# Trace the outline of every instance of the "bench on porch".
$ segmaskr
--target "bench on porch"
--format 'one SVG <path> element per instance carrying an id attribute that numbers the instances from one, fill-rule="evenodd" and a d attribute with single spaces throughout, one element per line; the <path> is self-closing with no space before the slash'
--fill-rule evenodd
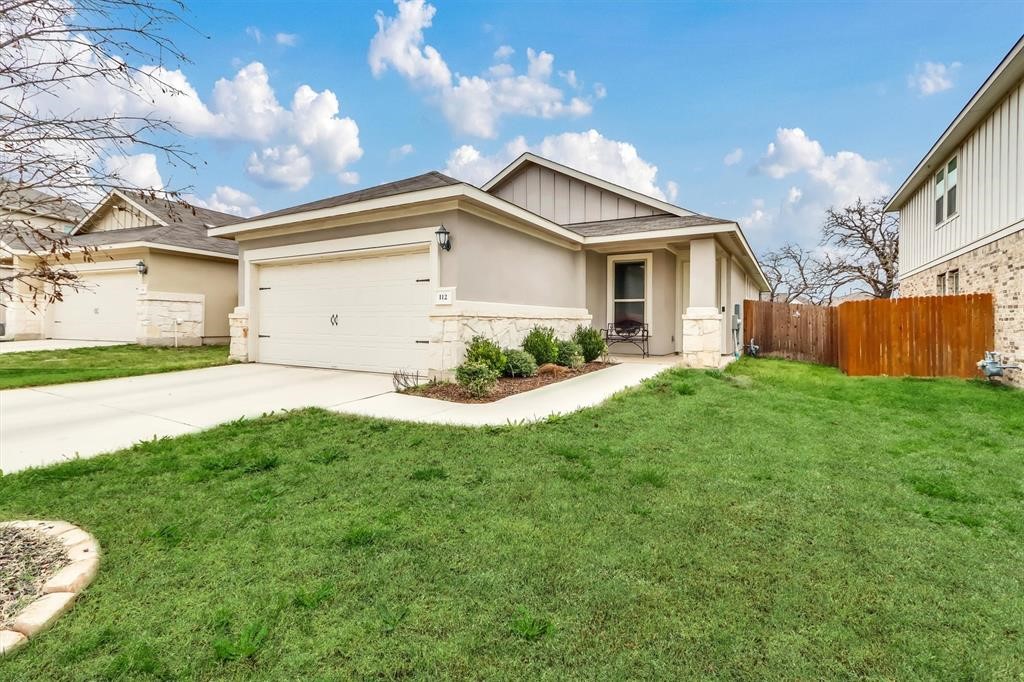
<path id="1" fill-rule="evenodd" d="M 647 323 L 631 321 L 608 323 L 603 331 L 606 343 L 609 348 L 613 345 L 619 343 L 629 343 L 639 348 L 644 358 L 649 357 L 649 328 Z"/>

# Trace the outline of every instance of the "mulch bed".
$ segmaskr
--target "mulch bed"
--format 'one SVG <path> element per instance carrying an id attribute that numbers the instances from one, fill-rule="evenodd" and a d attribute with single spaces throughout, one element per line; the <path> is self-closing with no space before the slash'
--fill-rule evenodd
<path id="1" fill-rule="evenodd" d="M 21 609 L 37 597 L 46 581 L 69 562 L 64 546 L 60 541 L 33 531 L 0 526 L 0 630 L 8 628 Z"/>
<path id="2" fill-rule="evenodd" d="M 457 384 L 447 382 L 426 384 L 409 389 L 403 392 L 414 395 L 459 403 L 487 403 L 572 378 L 610 367 L 614 364 L 595 361 L 583 365 L 578 369 L 558 368 L 562 371 L 539 373 L 532 377 L 501 377 L 490 394 L 481 398 L 473 397 Z"/>

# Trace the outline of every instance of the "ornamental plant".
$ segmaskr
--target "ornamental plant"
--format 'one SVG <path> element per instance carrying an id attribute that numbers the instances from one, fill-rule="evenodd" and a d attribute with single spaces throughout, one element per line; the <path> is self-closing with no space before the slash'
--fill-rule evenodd
<path id="1" fill-rule="evenodd" d="M 554 328 L 542 326 L 534 326 L 526 336 L 522 344 L 522 349 L 532 355 L 538 365 L 556 362 L 558 349 Z"/>
<path id="2" fill-rule="evenodd" d="M 576 342 L 569 340 L 561 340 L 557 342 L 557 349 L 556 364 L 573 369 L 581 367 L 584 363 L 584 358 L 582 348 Z"/>
<path id="3" fill-rule="evenodd" d="M 576 329 L 573 335 L 572 340 L 580 346 L 584 360 L 587 362 L 591 362 L 602 356 L 607 350 L 606 343 L 600 330 L 592 327 L 580 325 Z"/>
<path id="4" fill-rule="evenodd" d="M 534 376 L 537 372 L 537 362 L 531 354 L 523 350 L 517 349 L 507 349 L 505 352 L 507 359 L 505 370 L 505 375 L 511 377 L 529 377 Z"/>
<path id="5" fill-rule="evenodd" d="M 466 362 L 456 368 L 456 379 L 459 385 L 474 397 L 484 397 L 492 391 L 500 374 L 485 363 L 479 362 Z"/>
<path id="6" fill-rule="evenodd" d="M 482 362 L 500 375 L 504 371 L 507 360 L 506 355 L 498 345 L 485 337 L 478 335 L 473 337 L 466 349 L 466 362 Z"/>

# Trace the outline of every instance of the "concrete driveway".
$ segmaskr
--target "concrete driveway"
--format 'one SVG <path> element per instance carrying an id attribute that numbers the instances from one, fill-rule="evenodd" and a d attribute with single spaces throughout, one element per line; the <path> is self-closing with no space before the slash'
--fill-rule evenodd
<path id="1" fill-rule="evenodd" d="M 43 339 L 39 340 L 4 341 L 0 342 L 0 354 L 33 351 L 46 351 L 105 346 L 124 345 L 127 342 L 117 341 L 88 341 L 70 340 Z"/>
<path id="2" fill-rule="evenodd" d="M 269 412 L 313 406 L 338 409 L 345 404 L 393 391 L 391 377 L 386 375 L 254 364 L 240 364 L 202 369 L 100 381 L 0 391 L 0 469 L 7 473 L 77 457 L 87 457 L 129 446 L 141 440 L 190 433 L 243 417 L 256 417 Z"/>

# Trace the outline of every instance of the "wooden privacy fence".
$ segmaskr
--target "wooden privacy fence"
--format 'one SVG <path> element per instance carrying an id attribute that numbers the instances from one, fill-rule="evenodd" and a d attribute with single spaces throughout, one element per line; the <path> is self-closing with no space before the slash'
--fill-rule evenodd
<path id="1" fill-rule="evenodd" d="M 850 376 L 878 375 L 901 376 L 955 376 L 967 378 L 977 376 L 977 364 L 985 351 L 994 349 L 994 308 L 991 294 L 960 295 L 853 301 L 832 307 L 753 301 L 744 301 L 744 344 L 754 338 L 762 353 L 836 366 Z"/>

